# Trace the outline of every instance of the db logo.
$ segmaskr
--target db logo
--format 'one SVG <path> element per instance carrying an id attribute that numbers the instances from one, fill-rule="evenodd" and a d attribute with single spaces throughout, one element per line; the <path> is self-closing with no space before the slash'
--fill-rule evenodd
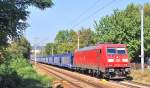
<path id="1" fill-rule="evenodd" d="M 120 59 L 116 59 L 116 62 L 120 62 Z"/>

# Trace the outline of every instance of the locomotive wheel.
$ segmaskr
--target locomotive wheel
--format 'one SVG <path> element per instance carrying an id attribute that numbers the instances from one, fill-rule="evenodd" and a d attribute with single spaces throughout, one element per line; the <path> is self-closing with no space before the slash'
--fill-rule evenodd
<path id="1" fill-rule="evenodd" d="M 96 78 L 99 78 L 100 76 L 100 71 L 97 71 L 96 74 Z"/>
<path id="2" fill-rule="evenodd" d="M 104 73 L 102 71 L 100 74 L 100 78 L 103 79 L 105 78 Z"/>

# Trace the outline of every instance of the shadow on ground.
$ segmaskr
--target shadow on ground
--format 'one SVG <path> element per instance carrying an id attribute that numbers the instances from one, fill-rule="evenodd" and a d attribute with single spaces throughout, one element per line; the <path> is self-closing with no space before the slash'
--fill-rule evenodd
<path id="1" fill-rule="evenodd" d="M 41 80 L 29 79 L 30 78 L 25 79 L 18 75 L 16 74 L 18 73 L 14 72 L 10 74 L 0 74 L 0 88 L 52 88 L 47 86 L 48 87 L 44 87 L 44 85 L 39 81 Z"/>

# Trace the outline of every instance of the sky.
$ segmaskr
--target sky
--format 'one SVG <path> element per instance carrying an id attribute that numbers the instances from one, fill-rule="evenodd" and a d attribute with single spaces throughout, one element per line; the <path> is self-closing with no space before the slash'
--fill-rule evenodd
<path id="1" fill-rule="evenodd" d="M 42 46 L 50 42 L 54 42 L 55 37 L 59 30 L 69 29 L 73 29 L 76 31 L 77 31 L 83 27 L 86 28 L 90 27 L 93 31 L 94 30 L 93 25 L 94 27 L 94 21 L 98 21 L 99 20 L 103 17 L 107 15 L 109 15 L 113 13 L 113 10 L 117 9 L 121 10 L 125 9 L 128 4 L 132 3 L 144 5 L 142 4 L 146 3 L 150 3 L 150 0 L 53 0 L 54 4 L 55 5 L 51 8 L 45 9 L 46 10 L 41 10 L 32 6 L 28 9 L 30 12 L 30 14 L 27 21 L 30 26 L 27 28 L 24 34 L 31 44 L 31 45 L 35 45 Z"/>

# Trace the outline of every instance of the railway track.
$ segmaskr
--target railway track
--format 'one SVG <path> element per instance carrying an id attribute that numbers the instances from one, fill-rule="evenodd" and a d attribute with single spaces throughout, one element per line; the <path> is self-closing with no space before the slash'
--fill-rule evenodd
<path id="1" fill-rule="evenodd" d="M 139 83 L 134 81 L 109 81 L 108 85 L 107 83 L 101 84 L 100 82 L 96 82 L 92 80 L 95 79 L 96 79 L 96 78 L 91 77 L 87 79 L 83 79 L 87 77 L 84 74 L 83 77 L 78 77 L 80 76 L 76 75 L 76 73 L 68 71 L 68 73 L 64 71 L 67 71 L 65 70 L 51 66 L 38 63 L 39 67 L 51 74 L 53 74 L 63 80 L 65 80 L 74 87 L 70 87 L 73 88 L 150 88 L 150 85 L 148 84 Z M 99 80 L 98 78 L 97 80 Z"/>
<path id="2" fill-rule="evenodd" d="M 114 81 L 110 81 L 113 83 L 119 84 L 129 88 L 150 88 L 150 84 L 145 84 L 133 81 L 122 81 L 118 82 Z"/>
<path id="3" fill-rule="evenodd" d="M 65 74 L 62 72 L 55 70 L 54 72 L 54 69 L 50 69 L 46 66 L 41 64 L 40 65 L 39 67 L 52 74 L 53 74 L 63 80 L 65 80 L 70 83 L 70 84 L 76 88 L 104 88 L 99 86 L 89 83 L 85 82 L 74 77 L 70 75 L 66 74 Z"/>
<path id="4" fill-rule="evenodd" d="M 127 88 L 116 84 L 112 84 L 108 82 L 105 82 L 103 83 L 99 81 L 101 80 L 93 77 L 89 77 L 89 79 L 86 75 L 80 74 L 73 72 L 72 72 L 62 69 L 51 66 L 38 63 L 39 67 L 48 72 L 55 75 L 56 76 L 62 79 L 62 80 L 66 80 L 68 82 L 76 88 Z"/>
<path id="5" fill-rule="evenodd" d="M 66 76 L 62 75 L 60 76 L 61 75 L 57 73 L 44 67 L 40 66 L 40 68 L 41 68 L 49 73 L 54 75 L 58 78 L 62 80 L 64 80 L 68 82 L 69 84 L 73 86 L 73 88 L 83 88 L 79 86 L 74 83 L 73 83 L 69 80 L 65 78 L 63 78 Z M 61 77 L 63 76 L 64 76 L 64 77 Z"/>

